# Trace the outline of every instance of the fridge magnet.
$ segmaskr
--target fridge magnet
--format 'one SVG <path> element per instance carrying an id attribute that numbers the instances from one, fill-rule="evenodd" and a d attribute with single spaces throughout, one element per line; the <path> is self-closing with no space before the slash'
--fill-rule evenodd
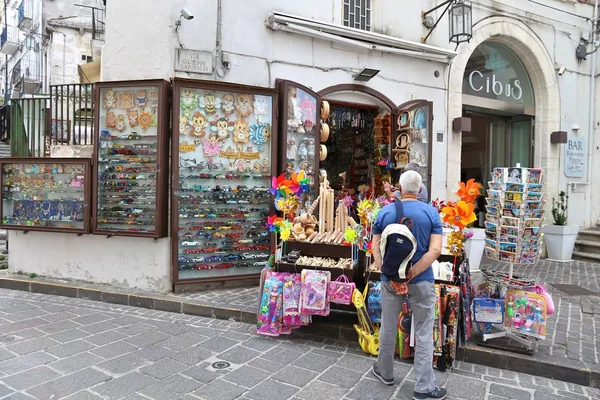
<path id="1" fill-rule="evenodd" d="M 231 94 L 225 94 L 222 99 L 221 104 L 221 109 L 225 115 L 227 117 L 228 117 L 235 112 L 235 99 L 233 95 Z"/>
<path id="2" fill-rule="evenodd" d="M 145 131 L 151 126 L 153 122 L 151 113 L 147 112 L 148 111 L 144 111 L 140 114 L 139 121 L 143 131 Z"/>
<path id="3" fill-rule="evenodd" d="M 221 106 L 221 98 L 216 97 L 214 93 L 206 93 L 203 97 L 199 97 L 198 104 L 199 108 L 204 109 L 207 114 L 212 114 L 216 112 Z"/>
<path id="4" fill-rule="evenodd" d="M 188 88 L 182 88 L 180 98 L 180 108 L 182 113 L 187 115 L 195 108 L 196 102 L 196 95 L 192 89 Z"/>
<path id="5" fill-rule="evenodd" d="M 191 122 L 192 130 L 191 135 L 203 138 L 205 135 L 205 129 L 207 125 L 207 121 L 206 117 L 202 112 L 196 111 L 193 115 Z"/>
<path id="6" fill-rule="evenodd" d="M 249 116 L 253 113 L 253 106 L 252 95 L 248 94 L 238 94 L 237 97 L 235 107 L 238 117 L 245 118 Z"/>
<path id="7" fill-rule="evenodd" d="M 116 126 L 116 117 L 114 112 L 110 111 L 106 113 L 106 121 L 105 123 L 107 128 L 115 128 Z"/>
<path id="8" fill-rule="evenodd" d="M 244 144 L 248 143 L 249 133 L 249 126 L 247 122 L 243 120 L 239 120 L 234 123 L 233 141 L 238 144 Z M 238 100 L 239 103 L 239 97 Z"/>
<path id="9" fill-rule="evenodd" d="M 103 108 L 107 110 L 109 110 L 116 107 L 117 104 L 116 97 L 114 90 L 110 89 L 104 90 Z"/>
<path id="10" fill-rule="evenodd" d="M 187 117 L 182 115 L 179 119 L 179 135 L 184 136 L 188 135 L 191 127 L 190 126 L 189 121 Z"/>
<path id="11" fill-rule="evenodd" d="M 213 158 L 219 154 L 223 144 L 219 140 L 217 134 L 211 132 L 208 139 L 202 139 L 203 147 L 203 152 L 205 157 Z"/>
<path id="12" fill-rule="evenodd" d="M 258 120 L 259 118 L 268 115 L 269 111 L 269 105 L 270 97 L 265 96 L 255 95 L 254 100 L 254 113 L 257 117 Z"/>
<path id="13" fill-rule="evenodd" d="M 122 92 L 124 93 L 119 93 L 118 100 L 118 106 L 119 108 L 128 109 L 133 107 L 134 105 L 134 94 L 131 92 Z"/>
<path id="14" fill-rule="evenodd" d="M 250 125 L 249 136 L 251 141 L 257 145 L 261 145 L 266 143 L 270 137 L 271 133 L 271 129 L 269 124 L 266 124 L 259 122 Z"/>
<path id="15" fill-rule="evenodd" d="M 120 132 L 124 131 L 126 127 L 125 116 L 122 114 L 118 114 L 116 117 L 116 119 L 115 128 Z"/>
<path id="16" fill-rule="evenodd" d="M 260 154 L 258 151 L 254 151 L 253 147 L 251 146 L 247 146 L 245 150 L 246 151 L 240 151 L 240 158 L 247 159 L 258 159 L 260 158 Z"/>
<path id="17" fill-rule="evenodd" d="M 210 128 L 211 132 L 215 132 L 219 140 L 224 141 L 227 139 L 234 130 L 234 123 L 222 117 L 220 119 L 218 115 L 214 115 L 217 119 L 209 122 L 211 126 Z"/>
<path id="18" fill-rule="evenodd" d="M 146 106 L 146 91 L 144 90 L 138 90 L 136 94 L 136 106 L 140 108 L 145 108 Z"/>
<path id="19" fill-rule="evenodd" d="M 194 143 L 189 143 L 188 141 L 184 141 L 179 144 L 179 151 L 180 153 L 193 152 L 196 150 L 196 147 Z"/>
<path id="20" fill-rule="evenodd" d="M 158 92 L 154 91 L 152 91 L 151 93 L 150 91 L 149 102 L 149 106 L 152 108 L 158 108 Z"/>
<path id="21" fill-rule="evenodd" d="M 130 127 L 132 127 L 132 128 L 138 125 L 139 115 L 139 111 L 137 110 L 127 110 L 127 114 Z"/>

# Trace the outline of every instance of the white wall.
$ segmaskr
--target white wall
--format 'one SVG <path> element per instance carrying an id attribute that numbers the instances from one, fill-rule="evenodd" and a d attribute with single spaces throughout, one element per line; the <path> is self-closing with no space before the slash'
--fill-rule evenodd
<path id="1" fill-rule="evenodd" d="M 62 234 L 57 233 L 8 231 L 8 240 L 10 248 L 9 269 L 12 273 L 19 271 L 57 278 L 80 280 L 98 283 L 104 283 L 119 287 L 164 292 L 171 290 L 170 279 L 168 239 L 159 240 L 121 237 L 112 237 L 89 235 Z"/>

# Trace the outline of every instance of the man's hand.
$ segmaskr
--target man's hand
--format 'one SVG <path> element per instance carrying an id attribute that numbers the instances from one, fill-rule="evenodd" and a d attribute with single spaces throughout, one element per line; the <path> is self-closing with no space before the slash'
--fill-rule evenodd
<path id="1" fill-rule="evenodd" d="M 392 191 L 392 187 L 390 183 L 386 181 L 383 182 L 384 189 L 386 192 L 391 191 Z"/>

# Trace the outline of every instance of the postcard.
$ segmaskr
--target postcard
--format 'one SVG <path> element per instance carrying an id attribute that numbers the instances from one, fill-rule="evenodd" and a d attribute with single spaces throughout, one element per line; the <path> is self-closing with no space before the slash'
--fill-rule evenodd
<path id="1" fill-rule="evenodd" d="M 516 253 L 517 248 L 516 243 L 503 242 L 499 242 L 498 247 L 501 252 Z"/>
<path id="2" fill-rule="evenodd" d="M 519 218 L 509 217 L 503 216 L 502 219 L 502 225 L 514 227 L 518 227 L 520 222 Z"/>
<path id="3" fill-rule="evenodd" d="M 509 192 L 516 192 L 523 193 L 525 188 L 525 185 L 523 184 L 511 183 L 507 183 L 506 186 L 506 191 Z"/>

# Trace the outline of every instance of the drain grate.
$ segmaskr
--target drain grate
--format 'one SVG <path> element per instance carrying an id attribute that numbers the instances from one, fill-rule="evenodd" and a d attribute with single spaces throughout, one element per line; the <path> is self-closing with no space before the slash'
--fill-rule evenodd
<path id="1" fill-rule="evenodd" d="M 230 363 L 223 361 L 217 361 L 219 362 L 215 362 L 212 364 L 212 368 L 218 370 L 226 369 L 230 367 Z"/>
<path id="2" fill-rule="evenodd" d="M 557 284 L 551 283 L 549 285 L 562 292 L 570 296 L 581 296 L 598 295 L 598 293 L 589 290 L 581 286 L 572 284 Z"/>

